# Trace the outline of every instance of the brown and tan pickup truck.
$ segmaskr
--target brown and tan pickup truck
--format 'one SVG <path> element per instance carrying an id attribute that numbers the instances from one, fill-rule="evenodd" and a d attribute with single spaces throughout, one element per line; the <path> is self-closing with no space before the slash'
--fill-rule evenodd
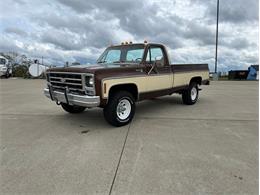
<path id="1" fill-rule="evenodd" d="M 199 85 L 205 84 L 209 84 L 209 70 L 207 64 L 189 64 L 175 65 L 170 63 L 166 48 L 162 44 L 146 43 L 137 44 L 125 43 L 124 44 L 108 47 L 99 58 L 96 65 L 77 66 L 61 68 L 54 68 L 47 70 L 46 74 L 47 80 L 47 88 L 44 89 L 44 94 L 53 101 L 62 106 L 64 110 L 70 113 L 79 113 L 90 107 L 99 107 L 103 108 L 104 116 L 107 122 L 115 126 L 122 126 L 127 124 L 132 120 L 135 113 L 135 102 L 156 97 L 178 93 L 182 95 L 183 103 L 189 105 L 196 103 L 199 93 Z"/>

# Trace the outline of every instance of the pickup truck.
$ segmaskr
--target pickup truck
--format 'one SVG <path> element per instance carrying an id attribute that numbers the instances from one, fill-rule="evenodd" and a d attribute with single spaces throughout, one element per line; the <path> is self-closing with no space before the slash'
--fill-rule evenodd
<path id="1" fill-rule="evenodd" d="M 207 64 L 187 64 L 177 65 L 171 64 L 165 46 L 161 44 L 143 42 L 145 43 L 126 43 L 114 46 L 109 46 L 101 55 L 98 59 L 95 65 L 84 65 L 69 67 L 51 68 L 46 71 L 47 86 L 44 90 L 44 94 L 59 105 L 66 111 L 70 113 L 82 113 L 86 108 L 97 107 L 103 108 L 104 116 L 107 122 L 116 127 L 122 126 L 127 124 L 133 119 L 135 112 L 135 102 L 162 96 L 178 93 L 182 95 L 183 104 L 191 105 L 197 102 L 199 95 L 199 85 L 205 84 L 209 84 L 209 69 Z"/>

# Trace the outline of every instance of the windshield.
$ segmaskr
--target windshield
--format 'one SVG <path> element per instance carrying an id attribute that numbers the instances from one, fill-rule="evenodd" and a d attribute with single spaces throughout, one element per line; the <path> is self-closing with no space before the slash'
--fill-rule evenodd
<path id="1" fill-rule="evenodd" d="M 105 64 L 128 63 L 139 63 L 142 61 L 144 50 L 144 45 L 142 44 L 136 45 L 138 44 L 135 45 L 124 45 L 112 47 L 107 48 L 97 61 L 98 63 Z"/>
<path id="2" fill-rule="evenodd" d="M 6 60 L 4 58 L 0 58 L 0 63 L 1 65 L 6 63 Z"/>

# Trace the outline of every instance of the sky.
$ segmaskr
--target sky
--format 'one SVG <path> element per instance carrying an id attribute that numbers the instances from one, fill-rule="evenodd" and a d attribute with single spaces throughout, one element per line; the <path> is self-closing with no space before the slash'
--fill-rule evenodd
<path id="1" fill-rule="evenodd" d="M 188 63 L 208 63 L 211 71 L 214 71 L 215 57 L 216 13 L 217 0 L 44 0 L 6 0 L 1 3 L 0 10 L 0 52 L 16 52 L 24 54 L 33 59 L 43 57 L 46 64 L 63 65 L 67 62 L 94 63 L 106 47 L 112 44 L 119 44 L 123 41 L 141 42 L 145 41 L 165 44 L 169 48 L 171 62 L 175 64 Z M 223 72 L 236 69 L 245 69 L 252 64 L 258 64 L 258 51 L 259 9 L 258 0 L 220 0 L 218 70 Z"/>

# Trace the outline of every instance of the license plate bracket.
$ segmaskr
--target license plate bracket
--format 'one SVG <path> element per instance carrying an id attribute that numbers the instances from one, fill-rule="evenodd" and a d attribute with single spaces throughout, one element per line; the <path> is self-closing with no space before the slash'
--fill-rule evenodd
<path id="1" fill-rule="evenodd" d="M 66 103 L 69 105 L 68 95 L 66 95 L 70 92 L 69 91 L 68 87 L 66 87 L 64 92 Z"/>

